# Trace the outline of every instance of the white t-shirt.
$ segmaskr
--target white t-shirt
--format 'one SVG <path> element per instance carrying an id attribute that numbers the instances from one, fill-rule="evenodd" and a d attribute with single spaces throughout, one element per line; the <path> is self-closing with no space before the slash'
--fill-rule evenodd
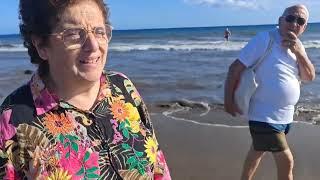
<path id="1" fill-rule="evenodd" d="M 270 123 L 279 124 L 287 124 L 293 122 L 294 109 L 294 105 L 298 102 L 300 95 L 299 73 L 295 55 L 288 49 L 281 46 L 281 38 L 278 28 L 276 28 L 270 32 L 272 32 L 274 40 L 270 54 L 268 55 L 256 69 L 256 77 L 259 85 L 251 100 L 249 109 L 248 118 L 250 120 Z M 262 32 L 256 35 L 240 52 L 239 59 L 246 67 L 250 67 L 252 65 L 265 53 L 270 39 L 269 32 Z"/>

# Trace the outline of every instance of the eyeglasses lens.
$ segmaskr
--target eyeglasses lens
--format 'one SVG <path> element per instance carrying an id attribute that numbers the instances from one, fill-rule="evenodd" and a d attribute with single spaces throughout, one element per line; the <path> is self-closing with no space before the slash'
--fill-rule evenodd
<path id="1" fill-rule="evenodd" d="M 306 22 L 307 21 L 303 18 L 294 16 L 295 15 L 287 15 L 285 18 L 285 19 L 288 23 L 292 23 L 297 22 L 297 24 L 301 26 L 305 24 Z"/>

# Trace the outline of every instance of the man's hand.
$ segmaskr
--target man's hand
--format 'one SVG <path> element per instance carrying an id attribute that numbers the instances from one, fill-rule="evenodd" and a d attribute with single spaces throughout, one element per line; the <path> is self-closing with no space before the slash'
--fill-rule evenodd
<path id="1" fill-rule="evenodd" d="M 238 114 L 242 115 L 243 114 L 236 104 L 235 102 L 225 102 L 224 107 L 225 107 L 225 111 L 230 114 L 230 115 L 235 116 Z"/>
<path id="2" fill-rule="evenodd" d="M 301 55 L 305 55 L 307 53 L 304 50 L 303 46 L 301 42 L 298 38 L 294 32 L 290 31 L 283 37 L 282 44 L 282 46 L 286 48 L 289 48 L 291 51 L 293 53 L 297 55 L 297 54 Z"/>
<path id="3" fill-rule="evenodd" d="M 310 81 L 314 80 L 315 76 L 315 69 L 313 65 L 309 59 L 307 55 L 306 51 L 305 51 L 301 41 L 298 38 L 293 32 L 289 31 L 283 38 L 282 42 L 282 46 L 290 49 L 292 53 L 294 53 L 297 59 L 298 66 L 299 70 L 299 75 L 302 81 Z"/>

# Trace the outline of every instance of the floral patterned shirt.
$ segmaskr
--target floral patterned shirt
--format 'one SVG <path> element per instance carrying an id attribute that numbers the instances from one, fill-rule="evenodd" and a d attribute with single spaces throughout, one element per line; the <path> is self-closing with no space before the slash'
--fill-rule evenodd
<path id="1" fill-rule="evenodd" d="M 133 84 L 124 74 L 113 72 L 103 72 L 100 81 L 100 90 L 94 106 L 88 111 L 82 110 L 66 102 L 47 89 L 37 73 L 33 75 L 29 83 L 21 87 L 6 98 L 0 109 L 0 179 L 45 179 L 52 180 L 61 179 L 65 180 L 92 179 L 159 179 L 166 180 L 171 178 L 163 153 L 159 148 L 149 116 L 145 105 Z"/>

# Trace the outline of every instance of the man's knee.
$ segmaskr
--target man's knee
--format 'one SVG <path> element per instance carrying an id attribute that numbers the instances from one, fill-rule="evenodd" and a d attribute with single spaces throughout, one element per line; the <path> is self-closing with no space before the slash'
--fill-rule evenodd
<path id="1" fill-rule="evenodd" d="M 286 149 L 286 150 L 279 152 L 274 152 L 273 154 L 277 162 L 280 166 L 283 165 L 281 166 L 285 165 L 287 168 L 292 169 L 293 169 L 294 163 L 293 155 L 292 154 L 290 150 L 291 149 Z"/>

